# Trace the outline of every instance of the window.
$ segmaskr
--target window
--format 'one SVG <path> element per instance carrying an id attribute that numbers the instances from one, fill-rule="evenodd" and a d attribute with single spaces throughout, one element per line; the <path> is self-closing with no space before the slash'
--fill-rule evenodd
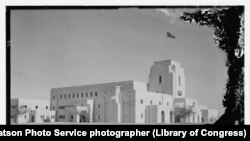
<path id="1" fill-rule="evenodd" d="M 90 97 L 92 97 L 92 91 L 90 94 Z"/>
<path id="2" fill-rule="evenodd" d="M 181 77 L 179 75 L 179 85 L 181 85 Z"/>
<path id="3" fill-rule="evenodd" d="M 81 97 L 83 98 L 83 93 L 81 93 Z"/>
<path id="4" fill-rule="evenodd" d="M 79 93 L 77 93 L 77 98 L 79 98 Z"/>
<path id="5" fill-rule="evenodd" d="M 151 99 L 150 103 L 152 106 L 153 103 Z"/>
<path id="6" fill-rule="evenodd" d="M 98 115 L 98 119 L 100 119 L 100 115 Z"/>
<path id="7" fill-rule="evenodd" d="M 73 94 L 73 99 L 75 96 L 73 92 Z"/>
<path id="8" fill-rule="evenodd" d="M 60 99 L 62 99 L 62 97 L 64 96 L 60 95 Z"/>
<path id="9" fill-rule="evenodd" d="M 141 99 L 141 104 L 143 104 L 143 99 Z"/>
<path id="10" fill-rule="evenodd" d="M 100 108 L 100 104 L 98 104 L 98 108 Z"/>
<path id="11" fill-rule="evenodd" d="M 55 106 L 53 106 L 53 110 L 55 110 Z"/>
<path id="12" fill-rule="evenodd" d="M 48 108 L 48 106 L 46 106 L 46 111 Z"/>
<path id="13" fill-rule="evenodd" d="M 55 96 L 53 96 L 53 99 L 55 99 Z"/>
<path id="14" fill-rule="evenodd" d="M 70 94 L 68 94 L 68 98 L 70 99 Z"/>
<path id="15" fill-rule="evenodd" d="M 162 82 L 162 76 L 159 76 L 159 84 L 163 83 Z"/>
<path id="16" fill-rule="evenodd" d="M 26 115 L 23 117 L 26 118 Z"/>
<path id="17" fill-rule="evenodd" d="M 161 102 L 159 100 L 159 105 L 161 105 Z"/>
<path id="18" fill-rule="evenodd" d="M 35 106 L 35 109 L 38 109 L 38 106 Z"/>
<path id="19" fill-rule="evenodd" d="M 141 118 L 143 118 L 143 113 L 141 113 Z"/>
<path id="20" fill-rule="evenodd" d="M 88 97 L 88 93 L 86 93 L 86 97 Z"/>
<path id="21" fill-rule="evenodd" d="M 65 107 L 63 106 L 59 106 L 59 109 L 65 109 Z"/>
<path id="22" fill-rule="evenodd" d="M 161 92 L 164 93 L 164 90 Z"/>
<path id="23" fill-rule="evenodd" d="M 169 104 L 169 102 L 167 102 L 167 107 Z"/>
<path id="24" fill-rule="evenodd" d="M 157 92 L 158 94 L 158 91 Z"/>
<path id="25" fill-rule="evenodd" d="M 66 98 L 66 93 L 64 96 L 65 100 Z"/>
<path id="26" fill-rule="evenodd" d="M 59 115 L 59 119 L 64 119 L 66 117 L 63 115 Z"/>
<path id="27" fill-rule="evenodd" d="M 95 97 L 97 97 L 97 92 L 95 92 Z"/>

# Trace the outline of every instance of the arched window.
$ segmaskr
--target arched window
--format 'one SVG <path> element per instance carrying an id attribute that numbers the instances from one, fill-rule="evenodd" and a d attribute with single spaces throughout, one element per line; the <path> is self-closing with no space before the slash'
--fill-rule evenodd
<path id="1" fill-rule="evenodd" d="M 163 110 L 161 113 L 161 123 L 165 123 L 165 112 Z"/>

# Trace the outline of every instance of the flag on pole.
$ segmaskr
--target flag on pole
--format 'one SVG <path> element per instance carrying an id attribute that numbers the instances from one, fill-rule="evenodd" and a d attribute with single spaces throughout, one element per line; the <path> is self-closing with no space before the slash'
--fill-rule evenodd
<path id="1" fill-rule="evenodd" d="M 167 38 L 171 38 L 175 39 L 176 37 L 172 34 L 169 32 L 167 32 Z"/>

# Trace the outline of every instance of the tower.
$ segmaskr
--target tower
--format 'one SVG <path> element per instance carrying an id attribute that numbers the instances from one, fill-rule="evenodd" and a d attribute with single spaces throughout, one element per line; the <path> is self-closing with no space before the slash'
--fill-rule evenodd
<path id="1" fill-rule="evenodd" d="M 154 62 L 154 63 L 150 70 L 149 78 L 148 91 L 156 92 L 157 93 L 162 93 L 172 95 L 174 99 L 181 98 L 185 98 L 185 79 L 184 70 L 180 65 L 180 64 L 172 60 L 164 60 L 162 61 L 158 61 Z"/>

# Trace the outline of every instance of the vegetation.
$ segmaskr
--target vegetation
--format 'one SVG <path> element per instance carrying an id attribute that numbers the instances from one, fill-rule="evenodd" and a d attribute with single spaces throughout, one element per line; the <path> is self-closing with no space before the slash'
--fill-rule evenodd
<path id="1" fill-rule="evenodd" d="M 225 108 L 225 112 L 214 124 L 244 124 L 244 6 L 236 6 L 234 7 L 224 7 L 206 8 L 201 8 L 195 12 L 191 13 L 184 13 L 181 19 L 190 23 L 195 23 L 202 26 L 207 26 L 214 29 L 214 36 L 215 42 L 219 48 L 225 52 L 227 58 L 226 63 L 227 68 L 228 78 L 226 85 L 226 89 L 223 100 L 223 105 Z"/>

